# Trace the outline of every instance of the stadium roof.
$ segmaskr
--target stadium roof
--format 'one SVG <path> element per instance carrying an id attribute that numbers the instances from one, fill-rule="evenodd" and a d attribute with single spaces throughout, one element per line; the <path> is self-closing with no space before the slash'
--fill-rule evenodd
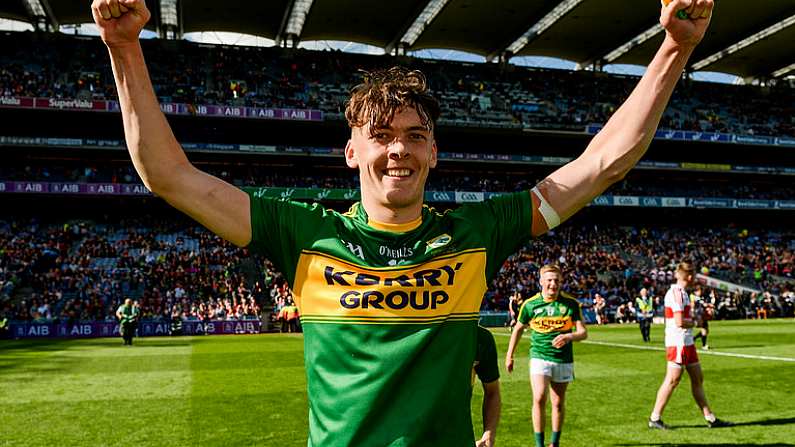
<path id="1" fill-rule="evenodd" d="M 615 63 L 646 65 L 664 36 L 658 24 L 659 0 L 405 0 L 389 2 L 374 2 L 370 0 L 272 0 L 264 1 L 236 0 L 179 0 L 182 31 L 228 31 L 250 34 L 280 41 L 342 40 L 363 43 L 391 50 L 397 47 L 410 51 L 437 48 L 455 49 L 493 58 L 506 53 L 521 56 L 545 56 L 565 59 L 582 65 Z M 746 0 L 716 0 L 716 12 L 708 34 L 691 59 L 692 69 L 730 73 L 745 78 L 767 78 L 787 75 L 795 72 L 795 0 L 771 0 L 755 1 L 751 8 Z M 41 3 L 53 23 L 62 25 L 91 22 L 86 0 L 33 0 Z M 25 3 L 30 0 L 3 0 L 0 4 L 0 17 L 36 22 Z M 157 14 L 159 0 L 147 0 L 150 9 Z"/>

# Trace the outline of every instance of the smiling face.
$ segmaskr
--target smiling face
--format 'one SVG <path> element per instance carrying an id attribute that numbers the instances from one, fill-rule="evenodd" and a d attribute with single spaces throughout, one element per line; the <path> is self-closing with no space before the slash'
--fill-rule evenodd
<path id="1" fill-rule="evenodd" d="M 359 169 L 362 199 L 362 203 L 369 214 L 378 220 L 409 220 L 419 217 L 423 201 L 425 183 L 430 169 L 435 167 L 437 162 L 437 151 L 432 132 L 422 121 L 415 109 L 411 107 L 406 107 L 396 112 L 391 122 L 382 127 L 371 129 L 369 122 L 363 126 L 353 128 L 345 152 L 346 162 L 349 167 Z"/>
<path id="2" fill-rule="evenodd" d="M 557 299 L 559 291 L 561 280 L 560 274 L 556 271 L 546 271 L 540 274 L 540 283 L 542 290 L 542 294 L 543 298 L 548 300 L 553 299 Z"/>
<path id="3" fill-rule="evenodd" d="M 438 101 L 429 93 L 426 79 L 421 72 L 400 67 L 364 73 L 363 82 L 352 89 L 345 113 L 352 134 L 345 151 L 347 166 L 359 169 L 360 177 L 362 204 L 369 217 L 379 222 L 397 224 L 411 222 L 421 216 L 425 182 L 430 168 L 435 168 L 437 152 L 433 133 L 440 111 Z"/>

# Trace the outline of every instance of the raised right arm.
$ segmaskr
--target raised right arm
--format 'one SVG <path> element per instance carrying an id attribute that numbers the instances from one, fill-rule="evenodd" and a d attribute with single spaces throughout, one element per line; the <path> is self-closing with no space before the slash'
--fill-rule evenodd
<path id="1" fill-rule="evenodd" d="M 224 181 L 199 170 L 190 163 L 172 131 L 159 106 L 146 66 L 138 35 L 151 16 L 143 0 L 94 0 L 91 7 L 94 20 L 109 51 L 122 114 L 126 143 L 136 170 L 147 188 L 221 237 L 239 246 L 245 246 L 251 241 L 252 233 L 250 222 L 249 197 L 245 192 Z"/>

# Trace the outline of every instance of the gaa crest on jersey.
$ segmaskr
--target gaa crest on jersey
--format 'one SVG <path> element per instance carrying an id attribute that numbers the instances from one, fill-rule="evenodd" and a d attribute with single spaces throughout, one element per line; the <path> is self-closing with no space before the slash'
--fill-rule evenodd
<path id="1" fill-rule="evenodd" d="M 426 253 L 433 250 L 444 246 L 448 244 L 452 241 L 452 237 L 445 233 L 430 240 L 426 242 L 427 246 Z"/>

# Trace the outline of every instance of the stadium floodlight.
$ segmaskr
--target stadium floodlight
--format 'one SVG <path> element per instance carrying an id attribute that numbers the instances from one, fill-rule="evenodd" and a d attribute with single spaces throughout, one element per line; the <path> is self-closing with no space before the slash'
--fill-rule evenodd
<path id="1" fill-rule="evenodd" d="M 40 0 L 25 0 L 25 4 L 29 12 L 35 17 L 47 17 L 43 7 L 39 1 Z"/>
<path id="2" fill-rule="evenodd" d="M 693 64 L 692 71 L 698 71 L 732 54 L 753 44 L 770 36 L 787 28 L 795 23 L 795 14 L 769 27 L 720 51 L 712 55 Z"/>
<path id="3" fill-rule="evenodd" d="M 607 54 L 603 58 L 605 64 L 610 64 L 634 48 L 644 43 L 664 30 L 662 26 L 658 23 L 653 26 Z"/>
<path id="4" fill-rule="evenodd" d="M 782 77 L 789 73 L 795 71 L 795 63 L 794 63 L 775 71 L 772 74 L 773 77 L 776 78 Z"/>
<path id="5" fill-rule="evenodd" d="M 539 36 L 561 18 L 567 14 L 585 0 L 564 0 L 550 12 L 531 27 L 520 37 L 505 49 L 512 54 L 516 54 L 532 40 Z"/>
<path id="6" fill-rule="evenodd" d="M 292 36 L 294 39 L 300 36 L 308 13 L 314 1 L 315 0 L 295 0 L 292 7 L 285 31 L 285 36 Z"/>
<path id="7" fill-rule="evenodd" d="M 176 27 L 179 25 L 178 16 L 177 4 L 177 0 L 160 0 L 160 6 L 161 16 L 160 21 L 161 19 L 162 24 Z"/>
<path id="8" fill-rule="evenodd" d="M 450 0 L 430 0 L 405 33 L 398 41 L 408 47 L 413 45 L 426 28 L 436 17 L 448 2 Z"/>
<path id="9" fill-rule="evenodd" d="M 36 29 L 47 30 L 49 29 L 56 30 L 60 27 L 47 0 L 25 0 L 24 4 L 31 18 L 35 19 L 32 22 Z"/>

